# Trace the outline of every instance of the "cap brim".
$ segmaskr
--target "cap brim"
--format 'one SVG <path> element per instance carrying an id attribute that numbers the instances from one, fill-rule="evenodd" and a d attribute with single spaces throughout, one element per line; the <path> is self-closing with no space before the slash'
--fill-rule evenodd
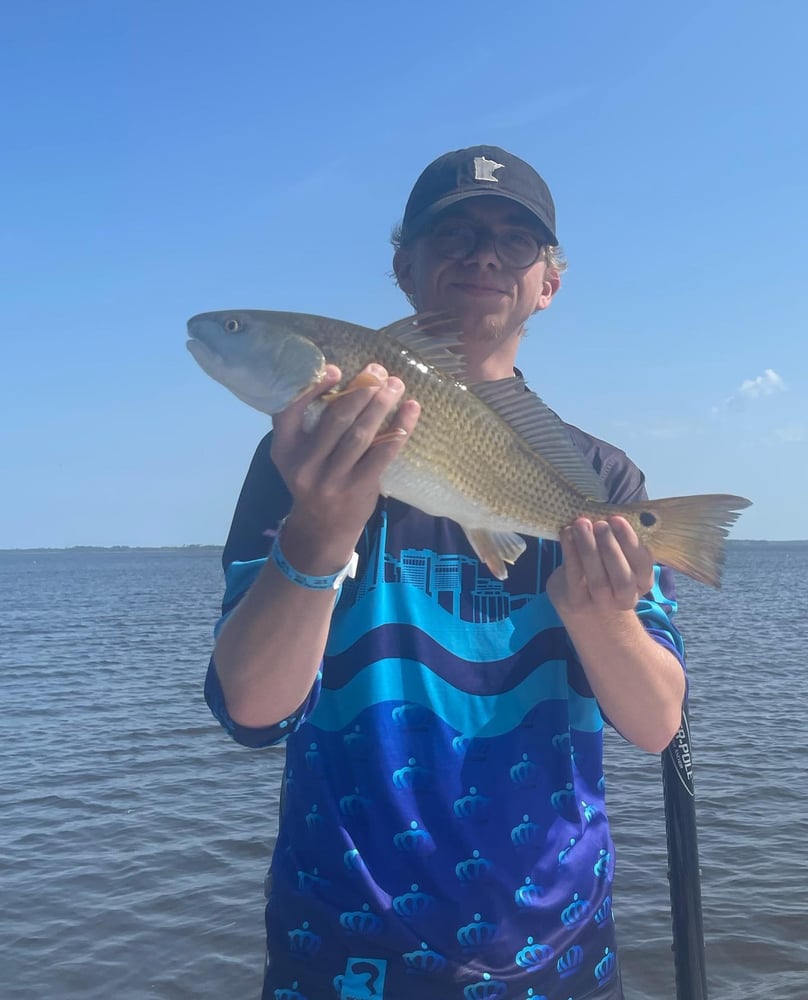
<path id="1" fill-rule="evenodd" d="M 406 241 L 415 238 L 422 233 L 425 227 L 438 215 L 447 208 L 466 199 L 481 196 L 498 197 L 518 204 L 527 210 L 539 223 L 545 232 L 549 236 L 548 245 L 557 246 L 559 242 L 555 234 L 545 221 L 527 201 L 508 192 L 486 187 L 453 193 L 442 198 L 435 202 L 417 216 L 404 230 L 403 235 Z"/>

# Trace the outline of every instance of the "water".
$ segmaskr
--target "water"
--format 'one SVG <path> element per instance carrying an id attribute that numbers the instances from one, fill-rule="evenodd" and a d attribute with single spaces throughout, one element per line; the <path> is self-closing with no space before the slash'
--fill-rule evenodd
<path id="1" fill-rule="evenodd" d="M 222 582 L 217 550 L 0 552 L 0 691 L 4 737 L 0 750 L 0 996 L 5 1000 L 215 1000 L 257 1000 L 263 959 L 262 884 L 274 837 L 282 750 L 247 751 L 231 743 L 208 714 L 201 691 Z M 710 1000 L 804 1000 L 808 995 L 808 811 L 804 807 L 808 730 L 805 717 L 808 689 L 808 543 L 733 543 L 721 594 L 682 579 L 680 624 L 688 642 Z M 627 1000 L 670 1000 L 674 995 L 664 826 L 658 759 L 626 746 L 615 736 L 608 745 L 610 807 L 618 850 L 616 904 Z"/>

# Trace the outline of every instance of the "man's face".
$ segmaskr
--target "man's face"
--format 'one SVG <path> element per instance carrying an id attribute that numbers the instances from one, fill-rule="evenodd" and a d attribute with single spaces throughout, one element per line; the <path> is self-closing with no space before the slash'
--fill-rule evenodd
<path id="1" fill-rule="evenodd" d="M 542 259 L 525 268 L 515 268 L 502 263 L 494 249 L 493 236 L 519 239 L 519 231 L 541 238 L 539 225 L 528 211 L 515 203 L 500 197 L 477 196 L 463 201 L 440 214 L 426 233 L 396 254 L 394 265 L 399 285 L 413 300 L 418 310 L 448 312 L 462 323 L 466 338 L 483 339 L 504 339 L 520 333 L 525 322 L 535 312 L 548 306 L 559 284 L 558 274 L 548 270 Z M 438 233 L 454 221 L 471 224 L 478 232 L 477 246 L 462 260 L 448 259 L 440 252 Z"/>

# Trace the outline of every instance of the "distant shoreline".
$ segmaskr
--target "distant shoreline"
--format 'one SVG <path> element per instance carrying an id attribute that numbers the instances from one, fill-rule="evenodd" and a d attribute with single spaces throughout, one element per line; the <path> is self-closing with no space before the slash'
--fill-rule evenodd
<path id="1" fill-rule="evenodd" d="M 222 552 L 224 544 L 190 544 L 173 546 L 137 546 L 121 545 L 107 546 L 81 545 L 61 547 L 36 547 L 0 548 L 0 554 L 7 553 L 99 552 L 117 553 L 164 552 L 185 553 Z M 808 539 L 767 540 L 763 539 L 728 539 L 727 545 L 733 547 L 759 545 L 808 545 Z"/>
<path id="2" fill-rule="evenodd" d="M 113 553 L 132 552 L 222 552 L 224 544 L 191 544 L 189 545 L 167 546 L 132 546 L 124 545 L 104 546 L 82 545 L 58 547 L 0 548 L 0 553 L 16 553 L 77 552 L 108 552 Z"/>

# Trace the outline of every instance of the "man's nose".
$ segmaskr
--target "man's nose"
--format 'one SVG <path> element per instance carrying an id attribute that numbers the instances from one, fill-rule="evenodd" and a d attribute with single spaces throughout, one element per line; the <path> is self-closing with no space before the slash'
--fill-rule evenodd
<path id="1" fill-rule="evenodd" d="M 481 267 L 492 266 L 497 268 L 501 268 L 501 262 L 497 254 L 493 234 L 489 232 L 478 232 L 474 247 L 464 260 L 465 264 L 474 263 Z"/>

